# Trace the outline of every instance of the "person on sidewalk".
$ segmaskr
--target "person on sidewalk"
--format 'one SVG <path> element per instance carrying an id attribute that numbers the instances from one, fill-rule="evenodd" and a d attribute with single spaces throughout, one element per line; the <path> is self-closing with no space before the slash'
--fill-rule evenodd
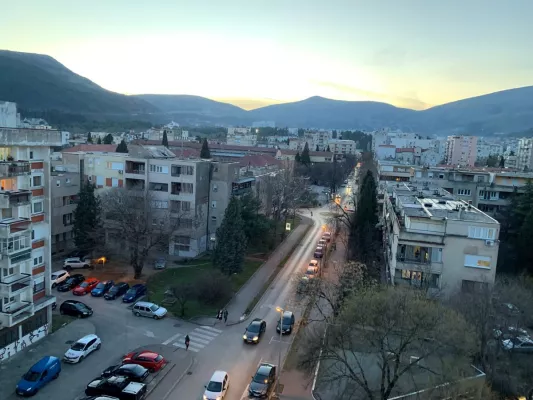
<path id="1" fill-rule="evenodd" d="M 228 312 L 227 309 L 225 309 L 223 315 L 224 313 L 224 321 L 227 325 Z"/>
<path id="2" fill-rule="evenodd" d="M 185 340 L 186 351 L 187 351 L 189 347 L 190 341 L 189 335 L 186 335 Z"/>
<path id="3" fill-rule="evenodd" d="M 222 320 L 223 316 L 223 312 L 221 308 L 218 312 L 217 317 L 218 320 Z"/>

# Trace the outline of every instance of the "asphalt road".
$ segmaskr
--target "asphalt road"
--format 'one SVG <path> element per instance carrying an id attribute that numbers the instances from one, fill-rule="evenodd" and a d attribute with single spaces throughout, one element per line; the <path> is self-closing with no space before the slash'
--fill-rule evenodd
<path id="1" fill-rule="evenodd" d="M 305 271 L 316 245 L 322 234 L 322 228 L 329 210 L 325 208 L 313 210 L 313 217 L 315 224 L 294 252 L 248 320 L 255 318 L 263 318 L 267 324 L 267 329 L 260 342 L 256 345 L 247 345 L 243 343 L 242 335 L 248 322 L 223 328 L 224 330 L 208 347 L 199 351 L 195 355 L 195 362 L 188 375 L 168 394 L 168 399 L 181 399 L 198 400 L 202 399 L 204 388 L 215 370 L 223 370 L 228 372 L 230 377 L 230 385 L 225 400 L 238 400 L 248 398 L 248 384 L 258 365 L 262 362 L 268 362 L 278 365 L 280 351 L 283 360 L 294 335 L 286 335 L 280 340 L 275 328 L 279 315 L 275 310 L 276 306 L 293 311 L 298 321 L 304 309 L 295 292 L 297 277 Z"/>

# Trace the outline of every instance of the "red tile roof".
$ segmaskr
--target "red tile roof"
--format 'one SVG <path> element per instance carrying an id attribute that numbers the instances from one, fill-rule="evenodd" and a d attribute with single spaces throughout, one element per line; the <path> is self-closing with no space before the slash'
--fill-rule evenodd
<path id="1" fill-rule="evenodd" d="M 275 155 L 277 148 L 272 148 L 253 146 L 248 146 L 228 145 L 224 143 L 220 143 L 209 141 L 209 146 L 210 150 L 219 150 L 236 151 L 247 152 L 264 153 L 271 154 Z M 202 145 L 203 144 L 195 142 L 179 141 L 169 141 L 169 147 L 176 148 L 180 147 L 189 148 L 201 149 Z M 144 140 L 140 139 L 133 142 L 137 144 L 161 145 L 161 141 L 157 140 Z"/>
<path id="2" fill-rule="evenodd" d="M 274 166 L 278 166 L 282 165 L 282 161 L 275 158 L 269 155 L 247 155 L 238 160 L 241 167 L 257 167 Z"/>
<path id="3" fill-rule="evenodd" d="M 62 152 L 76 152 L 80 151 L 87 152 L 115 152 L 117 145 L 115 144 L 82 144 L 69 148 L 63 149 Z"/>
<path id="4" fill-rule="evenodd" d="M 309 152 L 310 156 L 317 156 L 328 157 L 332 157 L 333 153 L 324 151 L 322 152 L 311 151 Z M 300 151 L 294 150 L 284 149 L 280 149 L 281 154 L 290 155 L 295 155 Z"/>

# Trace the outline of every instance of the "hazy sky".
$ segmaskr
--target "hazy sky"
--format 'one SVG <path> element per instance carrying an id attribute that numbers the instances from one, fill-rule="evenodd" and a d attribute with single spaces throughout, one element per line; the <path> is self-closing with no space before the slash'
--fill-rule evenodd
<path id="1" fill-rule="evenodd" d="M 299 100 L 315 95 L 346 100 L 376 100 L 412 108 L 420 108 L 514 87 L 533 85 L 533 0 L 190 0 L 93 0 L 89 1 L 55 0 L 18 0 L 3 4 L 0 16 L 0 49 L 49 54 L 69 68 L 109 90 L 131 94 L 147 93 L 192 94 L 227 101 L 248 108 L 279 102 Z"/>

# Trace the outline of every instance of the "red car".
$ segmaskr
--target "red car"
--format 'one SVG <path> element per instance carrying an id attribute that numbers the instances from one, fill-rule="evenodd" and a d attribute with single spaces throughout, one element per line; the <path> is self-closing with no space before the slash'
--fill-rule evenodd
<path id="1" fill-rule="evenodd" d="M 132 352 L 126 355 L 122 361 L 123 364 L 136 364 L 146 368 L 151 372 L 155 372 L 160 370 L 166 362 L 163 356 L 154 352 L 148 351 Z"/>
<path id="2" fill-rule="evenodd" d="M 88 294 L 89 293 L 98 285 L 100 281 L 98 279 L 94 278 L 86 278 L 82 283 L 73 289 L 72 293 L 75 295 L 79 295 L 79 296 Z"/>

